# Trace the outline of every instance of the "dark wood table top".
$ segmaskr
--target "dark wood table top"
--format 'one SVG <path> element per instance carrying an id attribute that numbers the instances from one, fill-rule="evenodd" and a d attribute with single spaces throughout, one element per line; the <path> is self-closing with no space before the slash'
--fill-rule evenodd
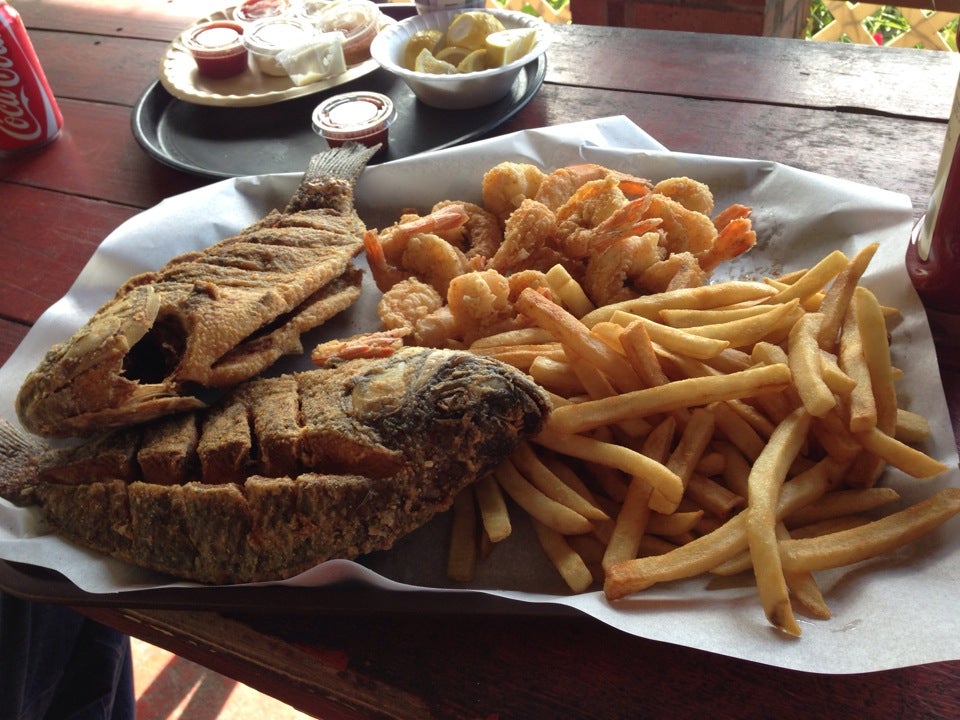
<path id="1" fill-rule="evenodd" d="M 248 612 L 93 606 L 83 609 L 91 616 L 233 677 L 321 718 L 745 717 L 960 717 L 960 661 L 859 675 L 829 676 L 790 671 L 628 636 L 583 616 L 550 613 L 422 614 L 403 607 L 392 611 Z M 955 54 L 773 39 L 577 26 L 556 27 L 544 85 L 529 103 L 494 134 L 623 113 L 672 150 L 771 160 L 908 194 L 919 218 L 930 192 L 960 63 Z M 113 0 L 95 3 L 28 0 L 17 2 L 66 119 L 62 137 L 41 152 L 0 163 L 0 361 L 6 360 L 41 313 L 64 294 L 102 239 L 125 220 L 169 196 L 210 182 L 165 166 L 144 153 L 131 132 L 131 109 L 144 89 L 156 79 L 160 59 L 169 41 L 190 22 L 219 5 L 185 0 Z M 960 375 L 949 353 L 943 351 L 942 371 L 955 430 L 960 429 Z"/>

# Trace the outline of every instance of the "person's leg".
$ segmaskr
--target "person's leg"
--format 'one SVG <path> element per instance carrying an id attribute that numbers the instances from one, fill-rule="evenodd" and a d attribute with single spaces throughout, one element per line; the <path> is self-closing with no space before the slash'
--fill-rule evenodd
<path id="1" fill-rule="evenodd" d="M 123 634 L 87 619 L 72 609 L 58 605 L 35 603 L 0 592 L 0 720 L 41 720 L 47 718 L 61 720 L 128 720 L 135 716 L 135 708 L 129 638 Z"/>

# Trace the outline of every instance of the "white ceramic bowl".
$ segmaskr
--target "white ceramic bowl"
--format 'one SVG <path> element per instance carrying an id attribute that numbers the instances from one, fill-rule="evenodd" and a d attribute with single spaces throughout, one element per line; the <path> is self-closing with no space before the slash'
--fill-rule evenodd
<path id="1" fill-rule="evenodd" d="M 537 29 L 537 41 L 532 50 L 521 58 L 501 67 L 480 71 L 447 75 L 418 72 L 406 69 L 402 64 L 403 50 L 408 39 L 419 30 L 438 29 L 445 32 L 453 18 L 463 10 L 435 12 L 411 17 L 382 29 L 371 44 L 371 56 L 384 68 L 400 77 L 411 89 L 420 101 L 430 106 L 445 109 L 464 109 L 475 108 L 495 102 L 507 95 L 523 66 L 545 53 L 550 43 L 551 37 L 547 24 L 539 18 L 522 12 L 495 10 L 486 11 L 498 17 L 506 29 L 528 27 Z"/>

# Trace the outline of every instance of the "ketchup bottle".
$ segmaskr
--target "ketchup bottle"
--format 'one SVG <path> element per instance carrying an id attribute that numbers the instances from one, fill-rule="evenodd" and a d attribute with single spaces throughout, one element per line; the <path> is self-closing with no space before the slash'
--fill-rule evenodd
<path id="1" fill-rule="evenodd" d="M 960 348 L 960 145 L 957 140 L 960 135 L 960 81 L 958 83 L 934 187 L 926 213 L 914 229 L 906 254 L 906 269 L 926 309 L 934 339 L 940 347 Z"/>

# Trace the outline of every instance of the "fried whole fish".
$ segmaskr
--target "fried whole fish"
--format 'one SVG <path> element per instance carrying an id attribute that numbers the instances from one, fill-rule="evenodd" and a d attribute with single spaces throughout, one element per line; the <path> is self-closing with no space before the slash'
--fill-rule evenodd
<path id="1" fill-rule="evenodd" d="M 359 145 L 349 145 L 314 156 L 297 191 L 282 212 L 275 211 L 243 231 L 200 252 L 185 253 L 169 261 L 162 269 L 132 277 L 68 340 L 53 347 L 26 379 L 16 399 L 16 412 L 25 429 L 45 437 L 84 436 L 106 427 L 118 427 L 204 406 L 203 390 L 228 388 L 261 372 L 283 355 L 302 352 L 300 336 L 354 303 L 359 296 L 361 274 L 350 262 L 361 250 L 365 226 L 354 210 L 353 185 L 373 151 Z"/>
<path id="2" fill-rule="evenodd" d="M 38 503 L 50 525 L 65 538 L 131 563 L 202 582 L 225 583 L 273 580 L 291 576 L 329 558 L 349 558 L 385 548 L 450 506 L 455 495 L 511 454 L 522 439 L 539 432 L 550 409 L 548 395 L 525 375 L 504 363 L 465 352 L 407 347 L 386 358 L 334 361 L 321 369 L 248 381 L 231 391 L 220 405 L 165 418 L 133 428 L 116 430 L 92 442 L 66 449 L 46 450 L 8 424 L 0 427 L 0 476 L 8 480 L 2 492 L 17 503 Z"/>

